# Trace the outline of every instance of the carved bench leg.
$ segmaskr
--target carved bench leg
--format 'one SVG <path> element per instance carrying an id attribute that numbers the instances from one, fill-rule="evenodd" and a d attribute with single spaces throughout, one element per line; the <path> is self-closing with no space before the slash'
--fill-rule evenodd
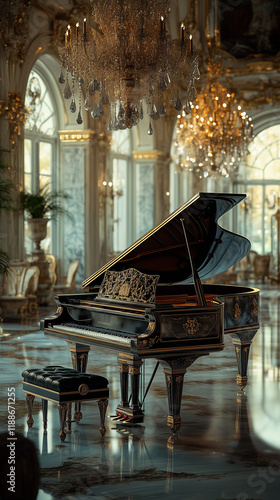
<path id="1" fill-rule="evenodd" d="M 44 399 L 42 399 L 42 405 L 43 421 L 43 426 L 45 432 L 47 429 L 47 418 L 48 404 L 48 400 Z"/>
<path id="2" fill-rule="evenodd" d="M 31 394 L 25 393 L 25 397 L 27 406 L 27 411 L 28 413 L 27 424 L 30 429 L 33 426 L 34 420 L 32 416 L 33 403 L 35 398 L 35 396 Z"/>
<path id="3" fill-rule="evenodd" d="M 64 441 L 66 437 L 65 428 L 66 415 L 67 411 L 67 406 L 69 406 L 65 403 L 59 403 L 58 406 L 60 422 L 60 429 L 59 436 L 62 442 L 63 441 Z"/>
<path id="4" fill-rule="evenodd" d="M 66 422 L 67 428 L 67 433 L 71 433 L 72 414 L 72 403 L 68 403 L 67 406 Z"/>
<path id="5" fill-rule="evenodd" d="M 78 343 L 68 342 L 70 353 L 71 353 L 73 369 L 85 373 L 86 371 L 88 359 L 88 354 L 90 350 L 90 347 Z M 75 423 L 79 423 L 82 418 L 81 403 L 77 402 L 75 404 L 74 419 Z"/>
<path id="6" fill-rule="evenodd" d="M 100 414 L 100 422 L 101 424 L 99 430 L 101 436 L 104 436 L 106 432 L 105 424 L 105 420 L 106 412 L 108 404 L 108 399 L 101 399 L 98 401 L 98 405 Z"/>
<path id="7" fill-rule="evenodd" d="M 75 405 L 74 419 L 75 423 L 79 424 L 83 416 L 82 412 L 81 411 L 81 404 L 80 402 L 76 402 Z"/>

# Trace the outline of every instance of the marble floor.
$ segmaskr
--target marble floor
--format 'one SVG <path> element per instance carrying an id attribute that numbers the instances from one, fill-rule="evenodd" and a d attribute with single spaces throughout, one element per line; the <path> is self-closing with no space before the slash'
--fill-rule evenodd
<path id="1" fill-rule="evenodd" d="M 117 424 L 111 418 L 119 401 L 119 374 L 115 354 L 101 348 L 91 349 L 87 371 L 105 375 L 110 381 L 110 397 L 106 421 L 107 432 L 103 439 L 98 432 L 99 416 L 96 401 L 83 404 L 83 418 L 80 424 L 74 424 L 73 430 L 64 442 L 60 442 L 58 411 L 54 402 L 49 406 L 47 435 L 43 435 L 41 403 L 35 400 L 33 428 L 28 431 L 21 373 L 27 367 L 42 367 L 52 363 L 71 367 L 70 353 L 65 342 L 47 337 L 39 330 L 39 317 L 47 317 L 51 308 L 41 308 L 37 319 L 18 323 L 12 316 L 2 324 L 0 339 L 1 362 L 0 411 L 1 433 L 7 430 L 7 408 L 8 388 L 14 387 L 16 396 L 16 430 L 33 441 L 38 451 L 41 473 L 38 500 L 62 499 L 67 500 L 104 499 L 149 499 L 234 500 L 272 500 L 279 498 L 280 480 L 280 287 L 261 286 L 261 325 L 251 348 L 248 372 L 248 385 L 244 395 L 240 395 L 235 380 L 237 373 L 235 354 L 231 339 L 226 335 L 224 351 L 199 358 L 188 370 L 185 378 L 181 414 L 183 423 L 174 446 L 169 445 L 170 432 L 165 422 L 168 412 L 164 377 L 161 367 L 157 372 L 145 402 L 145 422 L 134 427 Z M 146 384 L 149 379 L 156 361 L 148 359 L 145 363 Z"/>

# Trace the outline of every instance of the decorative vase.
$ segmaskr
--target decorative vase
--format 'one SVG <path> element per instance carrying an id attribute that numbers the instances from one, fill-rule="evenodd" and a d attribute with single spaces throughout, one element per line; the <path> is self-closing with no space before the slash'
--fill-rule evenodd
<path id="1" fill-rule="evenodd" d="M 42 250 L 40 244 L 40 242 L 46 238 L 47 232 L 47 224 L 49 220 L 48 218 L 38 218 L 40 219 L 33 218 L 29 218 L 28 220 L 29 232 L 29 238 L 36 243 L 36 249 L 35 253 L 41 254 Z"/>

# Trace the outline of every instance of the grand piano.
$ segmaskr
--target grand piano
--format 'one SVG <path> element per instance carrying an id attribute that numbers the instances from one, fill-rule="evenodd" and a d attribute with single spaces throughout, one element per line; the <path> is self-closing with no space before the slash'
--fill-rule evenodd
<path id="1" fill-rule="evenodd" d="M 167 424 L 174 434 L 181 428 L 181 417 L 180 413 L 184 376 L 187 370 L 198 357 L 224 349 L 224 334 L 231 336 L 235 349 L 238 369 L 237 382 L 242 391 L 247 383 L 247 368 L 250 345 L 259 327 L 258 316 L 259 290 L 245 286 L 231 285 L 206 284 L 210 278 L 225 271 L 244 257 L 250 249 L 250 242 L 245 238 L 223 229 L 218 224 L 218 219 L 246 197 L 242 194 L 214 193 L 199 193 L 169 216 L 161 223 L 84 281 L 82 293 L 56 295 L 57 313 L 41 321 L 41 328 L 47 336 L 65 340 L 69 346 L 74 368 L 85 373 L 89 350 L 100 347 L 116 351 L 120 374 L 120 402 L 116 409 L 116 419 L 133 424 L 144 420 L 143 402 L 139 398 L 140 373 L 144 358 L 155 358 L 156 366 L 161 365 L 165 375 L 169 408 Z"/>

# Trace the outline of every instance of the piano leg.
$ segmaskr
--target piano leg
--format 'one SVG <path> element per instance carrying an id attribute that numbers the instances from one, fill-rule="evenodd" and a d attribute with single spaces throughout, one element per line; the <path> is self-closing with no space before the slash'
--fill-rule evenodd
<path id="1" fill-rule="evenodd" d="M 71 353 L 73 369 L 85 373 L 86 371 L 88 359 L 88 354 L 90 350 L 90 347 L 85 345 L 73 343 L 74 342 L 68 342 L 70 353 Z"/>
<path id="2" fill-rule="evenodd" d="M 70 353 L 71 353 L 73 369 L 85 373 L 87 368 L 88 356 L 89 350 L 90 352 L 90 347 L 82 344 L 77 344 L 72 342 L 68 342 Z M 78 424 L 82 418 L 81 405 L 80 401 L 75 403 L 74 420 Z"/>
<path id="3" fill-rule="evenodd" d="M 252 343 L 253 338 L 258 330 L 256 329 L 250 331 L 234 333 L 235 334 L 230 334 L 231 338 L 232 338 L 235 349 L 237 363 L 238 369 L 238 375 L 236 381 L 241 390 L 242 390 L 246 387 L 248 378 L 247 377 L 247 371 L 249 355 L 250 347 Z"/>
<path id="4" fill-rule="evenodd" d="M 141 358 L 135 356 L 123 355 L 121 353 L 117 359 L 120 373 L 121 397 L 121 403 L 117 406 L 116 411 L 121 420 L 133 423 L 143 422 L 144 414 L 139 403 L 139 379 L 143 362 Z M 131 398 L 131 404 L 129 403 L 128 393 L 129 377 L 130 378 Z"/>
<path id="5" fill-rule="evenodd" d="M 167 420 L 167 424 L 168 426 L 174 434 L 178 432 L 181 426 L 181 415 L 180 417 L 181 404 L 184 376 L 189 366 L 200 356 L 205 354 L 200 354 L 198 355 L 194 355 L 176 358 L 171 358 L 159 359 L 161 365 L 165 374 L 167 391 L 169 408 L 169 414 Z"/>
<path id="6" fill-rule="evenodd" d="M 129 367 L 120 360 L 118 358 L 118 363 L 120 375 L 121 400 L 120 405 L 120 406 L 124 408 L 128 408 L 129 407 L 128 396 L 128 377 Z"/>

